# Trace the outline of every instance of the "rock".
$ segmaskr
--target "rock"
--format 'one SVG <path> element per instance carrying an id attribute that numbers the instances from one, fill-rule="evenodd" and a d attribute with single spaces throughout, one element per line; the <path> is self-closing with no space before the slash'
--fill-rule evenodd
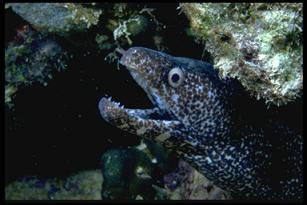
<path id="1" fill-rule="evenodd" d="M 103 179 L 101 175 L 99 170 L 91 170 L 87 171 L 83 171 L 71 176 L 64 180 L 56 178 L 43 179 L 36 177 L 25 177 L 21 180 L 17 180 L 9 184 L 5 188 L 5 199 L 8 200 L 97 200 L 101 199 L 100 194 L 101 190 L 101 186 Z"/>
<path id="2" fill-rule="evenodd" d="M 168 198 L 172 200 L 219 200 L 230 199 L 230 195 L 226 192 L 211 183 L 208 179 L 193 168 L 187 163 L 181 160 L 180 159 L 178 166 L 176 170 L 164 176 L 164 181 L 167 192 Z"/>
<path id="3" fill-rule="evenodd" d="M 250 93 L 258 99 L 264 99 L 267 104 L 283 105 L 301 96 L 303 88 L 303 40 L 302 36 L 303 26 L 302 22 L 303 16 L 302 3 L 283 3 L 279 4 L 257 3 L 190 3 L 181 3 L 180 7 L 189 19 L 192 30 L 194 34 L 197 38 L 205 41 L 206 48 L 212 55 L 214 59 L 214 67 L 219 70 L 222 77 L 229 76 L 238 79 L 241 83 Z"/>
<path id="4" fill-rule="evenodd" d="M 19 86 L 28 86 L 35 82 L 39 82 L 45 86 L 48 84 L 48 79 L 52 79 L 52 75 L 54 70 L 60 71 L 64 70 L 66 67 L 67 54 L 58 43 L 53 40 L 50 36 L 41 34 L 33 30 L 27 24 L 18 31 L 14 41 L 10 42 L 5 50 L 5 102 L 10 108 L 14 105 L 12 100 L 17 91 Z"/>
<path id="5" fill-rule="evenodd" d="M 135 37 L 144 32 L 145 32 L 148 26 L 149 22 L 147 18 L 141 15 L 136 15 L 121 23 L 119 25 L 113 32 L 113 37 L 115 41 L 119 41 L 120 39 L 125 38 L 124 42 L 125 41 L 127 41 L 130 46 L 132 43 L 131 36 Z"/>
<path id="6" fill-rule="evenodd" d="M 133 148 L 128 148 L 126 149 L 113 149 L 109 150 L 102 155 L 101 160 L 101 170 L 104 180 L 101 193 L 102 199 L 109 200 L 129 200 L 135 199 L 138 195 L 145 199 L 153 198 L 154 194 L 154 191 L 151 186 L 153 182 L 152 176 L 153 168 L 151 162 L 147 155 L 141 151 Z"/>
<path id="7" fill-rule="evenodd" d="M 102 198 L 109 200 L 137 200 L 141 199 L 150 200 L 196 200 L 194 199 L 202 200 L 206 199 L 215 200 L 230 199 L 230 195 L 213 184 L 206 178 L 184 161 L 176 159 L 171 152 L 165 151 L 161 145 L 147 140 L 143 140 L 140 145 L 131 148 L 123 149 L 111 149 L 104 153 L 101 160 L 102 173 L 104 180 L 102 187 Z"/>
<path id="8" fill-rule="evenodd" d="M 97 24 L 99 20 L 99 16 L 102 14 L 102 10 L 95 10 L 91 8 L 84 8 L 81 4 L 69 3 L 11 3 L 5 6 L 7 7 L 10 6 L 14 12 L 21 16 L 24 20 L 28 21 L 34 28 L 41 32 L 48 33 L 56 33 L 62 35 L 67 35 L 68 32 L 85 31 L 92 26 Z"/>

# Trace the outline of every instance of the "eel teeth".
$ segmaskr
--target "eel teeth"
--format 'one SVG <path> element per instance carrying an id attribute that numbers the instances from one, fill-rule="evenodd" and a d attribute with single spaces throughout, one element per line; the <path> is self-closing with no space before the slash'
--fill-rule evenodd
<path id="1" fill-rule="evenodd" d="M 123 106 L 120 102 L 113 101 L 111 96 L 107 98 L 108 101 L 112 103 L 116 106 L 123 109 L 124 108 L 124 104 Z"/>

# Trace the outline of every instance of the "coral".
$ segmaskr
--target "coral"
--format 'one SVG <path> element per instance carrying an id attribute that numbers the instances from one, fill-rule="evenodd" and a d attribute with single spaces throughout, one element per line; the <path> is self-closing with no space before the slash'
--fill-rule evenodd
<path id="1" fill-rule="evenodd" d="M 164 174 L 175 169 L 178 161 L 175 159 L 173 154 L 167 151 L 159 144 L 146 140 L 142 140 L 138 146 L 124 149 L 113 149 L 109 150 L 102 155 L 101 162 L 101 169 L 104 180 L 102 187 L 102 199 L 135 199 L 139 200 L 146 199 L 162 199 L 166 197 L 166 191 L 162 188 L 163 184 L 163 178 Z"/>
<path id="2" fill-rule="evenodd" d="M 9 106 L 10 107 L 14 106 L 13 105 L 12 99 L 13 99 L 17 90 L 17 87 L 13 85 L 6 85 L 5 88 L 5 104 Z"/>
<path id="3" fill-rule="evenodd" d="M 58 200 L 65 200 L 69 199 L 74 200 L 100 200 L 101 198 L 101 184 L 103 183 L 103 179 L 101 174 L 99 170 L 88 170 L 90 171 L 86 171 L 80 172 L 74 175 L 69 177 L 64 181 L 62 185 L 61 190 L 54 194 L 54 198 Z"/>
<path id="4" fill-rule="evenodd" d="M 212 200 L 217 200 L 230 199 L 230 195 L 216 186 L 211 183 L 207 178 L 198 172 L 187 163 L 181 160 L 180 159 L 176 170 L 164 176 L 165 189 L 167 194 L 167 198 L 173 200 L 203 200 L 207 199 Z"/>
<path id="5" fill-rule="evenodd" d="M 6 5 L 6 7 L 11 7 L 14 12 L 15 12 L 32 25 L 36 29 L 41 32 L 56 33 L 61 35 L 65 35 L 69 32 L 84 31 L 88 29 L 92 26 L 97 24 L 99 20 L 100 15 L 102 14 L 102 10 L 96 10 L 89 8 L 84 8 L 81 4 L 67 3 L 11 3 Z"/>
<path id="6" fill-rule="evenodd" d="M 138 146 L 126 149 L 113 149 L 109 150 L 102 155 L 101 164 L 104 181 L 102 191 L 102 199 L 129 199 L 142 200 L 146 199 L 157 200 L 178 200 L 209 199 L 214 200 L 229 199 L 230 195 L 214 185 L 206 178 L 185 162 L 176 158 L 171 152 L 167 151 L 160 145 L 148 140 L 143 140 Z"/>
<path id="7" fill-rule="evenodd" d="M 19 181 L 15 181 L 11 183 L 5 187 L 5 199 L 8 200 L 35 200 L 33 199 L 40 200 L 44 200 L 48 199 L 48 190 L 44 188 L 50 187 L 50 186 L 49 182 L 42 182 L 36 177 L 31 177 L 33 178 L 27 180 L 25 179 Z M 43 188 L 42 189 L 41 184 L 43 184 Z"/>
<path id="8" fill-rule="evenodd" d="M 166 49 L 161 35 L 159 36 L 158 32 L 165 27 L 156 17 L 154 11 L 156 10 L 153 8 L 148 8 L 143 4 L 137 4 L 118 3 L 111 5 L 100 4 L 104 9 L 105 11 L 102 17 L 105 20 L 101 22 L 101 32 L 96 35 L 96 41 L 100 50 L 107 50 L 113 48 L 113 50 L 116 46 L 121 47 L 125 47 L 130 46 L 134 43 L 139 41 L 142 39 L 142 35 L 145 35 L 150 38 L 152 43 L 158 50 L 162 50 Z"/>
<path id="9" fill-rule="evenodd" d="M 102 187 L 102 192 L 101 194 L 103 199 L 135 199 L 139 194 L 144 198 L 152 198 L 153 194 L 153 191 L 151 187 L 152 181 L 151 175 L 153 170 L 150 159 L 146 155 L 146 154 L 136 149 L 130 148 L 132 149 L 113 149 L 109 150 L 102 155 L 101 162 L 101 169 L 104 180 Z"/>
<path id="10" fill-rule="evenodd" d="M 181 3 L 180 7 L 189 19 L 192 30 L 196 37 L 205 41 L 206 49 L 213 55 L 215 68 L 219 70 L 222 77 L 229 76 L 238 79 L 245 88 L 254 96 L 258 99 L 264 99 L 267 104 L 283 105 L 295 99 L 301 95 L 303 78 L 302 72 L 303 58 L 302 30 L 303 30 L 302 20 L 303 15 L 301 3 L 278 3 L 274 4 L 266 3 L 222 3 L 218 4 L 212 3 Z"/>
<path id="11" fill-rule="evenodd" d="M 95 39 L 97 43 L 100 50 L 110 50 L 112 47 L 113 49 L 113 47 L 112 43 L 109 42 L 109 38 L 108 35 L 102 34 L 97 34 Z"/>
<path id="12" fill-rule="evenodd" d="M 90 170 L 81 172 L 69 177 L 65 180 L 57 179 L 59 178 L 40 179 L 37 177 L 24 177 L 23 179 L 15 181 L 11 183 L 5 187 L 5 199 L 8 200 L 87 200 L 97 200 L 101 199 L 100 195 L 101 187 L 103 180 L 99 170 Z"/>
<path id="13" fill-rule="evenodd" d="M 176 158 L 174 153 L 167 150 L 160 144 L 157 143 L 146 139 L 142 139 L 140 144 L 135 148 L 143 152 L 149 157 L 155 168 L 154 173 L 156 176 L 153 177 L 156 179 L 160 179 L 160 177 L 163 178 L 163 176 L 159 174 L 167 173 L 174 170 L 177 166 L 178 162 L 178 159 Z"/>
<path id="14" fill-rule="evenodd" d="M 125 199 L 136 200 L 176 200 L 209 199 L 213 200 L 218 199 L 229 199 L 228 194 L 212 184 L 202 175 L 184 161 L 177 161 L 169 152 L 165 152 L 161 146 L 152 142 L 147 141 L 141 143 L 139 146 L 126 149 L 113 149 L 109 150 L 102 155 L 101 162 L 101 170 L 95 170 L 81 171 L 66 178 L 67 179 L 51 178 L 43 179 L 36 177 L 24 177 L 5 186 L 5 196 L 6 200 L 101 200 L 121 200 Z M 160 171 L 160 175 L 154 174 Z M 160 176 L 162 182 L 159 184 Z"/>
<path id="15" fill-rule="evenodd" d="M 46 86 L 47 86 L 47 79 L 52 79 L 52 71 L 55 70 L 60 71 L 66 68 L 65 61 L 67 58 L 66 52 L 51 38 L 45 35 L 40 34 L 34 31 L 27 25 L 18 31 L 15 41 L 10 42 L 5 50 L 5 103 L 11 107 L 13 106 L 12 99 L 19 86 L 30 85 L 35 82 L 39 82 Z"/>
<path id="16" fill-rule="evenodd" d="M 146 17 L 139 15 L 131 17 L 127 20 L 120 23 L 118 27 L 113 31 L 113 37 L 115 41 L 117 41 L 121 38 L 125 38 L 125 39 L 128 43 L 130 46 L 132 43 L 132 39 L 131 41 L 130 36 L 135 36 L 143 32 L 147 29 L 148 25 L 148 21 Z"/>

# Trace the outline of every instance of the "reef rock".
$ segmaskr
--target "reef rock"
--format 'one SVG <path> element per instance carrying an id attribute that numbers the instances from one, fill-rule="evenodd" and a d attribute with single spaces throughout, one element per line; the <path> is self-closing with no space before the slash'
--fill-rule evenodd
<path id="1" fill-rule="evenodd" d="M 61 35 L 65 35 L 69 32 L 82 31 L 86 30 L 92 26 L 97 24 L 102 11 L 84 7 L 80 4 L 68 3 L 9 3 L 11 4 L 6 4 L 6 8 L 11 7 L 14 12 L 15 12 L 25 20 L 29 22 L 34 28 L 41 32 L 47 33 L 56 33 Z"/>
<path id="2" fill-rule="evenodd" d="M 180 160 L 176 169 L 176 170 L 164 176 L 164 182 L 167 194 L 167 198 L 171 200 L 220 200 L 231 199 L 229 194 L 213 184 L 208 179 L 193 168 L 187 163 L 181 160 Z"/>
<path id="3" fill-rule="evenodd" d="M 228 3 L 181 3 L 180 7 L 188 18 L 194 35 L 199 39 L 205 41 L 205 47 L 212 55 L 214 59 L 214 67 L 220 71 L 221 77 L 229 76 L 238 79 L 249 92 L 258 99 L 264 99 L 269 104 L 282 105 L 294 100 L 302 94 L 303 86 L 303 73 L 302 69 L 303 61 L 303 40 L 302 36 L 303 26 L 303 16 L 302 3 Z"/>
<path id="4" fill-rule="evenodd" d="M 48 84 L 48 79 L 52 79 L 54 70 L 61 71 L 66 69 L 66 61 L 68 58 L 66 51 L 55 41 L 49 36 L 36 32 L 27 25 L 25 25 L 17 31 L 17 34 L 12 42 L 9 42 L 7 48 L 5 48 L 5 103 L 10 107 L 14 106 L 13 99 L 17 91 L 19 86 L 28 86 L 35 82 L 39 82 L 45 86 Z"/>
<path id="5" fill-rule="evenodd" d="M 35 176 L 31 177 L 24 177 L 9 184 L 5 187 L 5 199 L 8 200 L 100 200 L 101 185 L 103 181 L 102 177 L 99 170 L 89 170 L 87 171 L 83 171 L 68 177 L 67 179 L 51 178 L 45 179 L 39 178 Z"/>

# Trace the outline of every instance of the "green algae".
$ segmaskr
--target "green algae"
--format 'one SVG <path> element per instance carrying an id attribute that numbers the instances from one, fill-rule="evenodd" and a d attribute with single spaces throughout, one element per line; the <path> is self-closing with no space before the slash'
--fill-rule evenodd
<path id="1" fill-rule="evenodd" d="M 199 39 L 205 41 L 207 50 L 211 53 L 214 59 L 214 67 L 220 71 L 221 77 L 229 76 L 238 79 L 249 92 L 258 99 L 264 99 L 266 103 L 277 105 L 277 106 L 286 104 L 301 96 L 303 87 L 302 66 L 303 62 L 302 57 L 302 4 L 298 3 L 222 3 L 218 4 L 214 3 L 184 3 L 179 6 L 190 20 L 190 24 L 194 35 Z"/>

